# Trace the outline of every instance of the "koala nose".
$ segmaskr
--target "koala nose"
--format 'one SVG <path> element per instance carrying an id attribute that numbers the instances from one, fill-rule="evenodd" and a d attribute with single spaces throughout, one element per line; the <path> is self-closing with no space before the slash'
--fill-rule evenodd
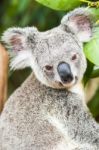
<path id="1" fill-rule="evenodd" d="M 61 79 L 63 83 L 69 83 L 73 80 L 73 76 L 71 71 L 70 66 L 68 63 L 62 62 L 58 65 L 57 69 Z"/>

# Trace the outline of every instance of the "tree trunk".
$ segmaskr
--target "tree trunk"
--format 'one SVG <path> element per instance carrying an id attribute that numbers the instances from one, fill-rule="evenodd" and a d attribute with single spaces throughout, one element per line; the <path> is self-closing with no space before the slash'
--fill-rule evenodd
<path id="1" fill-rule="evenodd" d="M 7 93 L 7 79 L 8 75 L 7 77 L 8 73 L 8 62 L 9 58 L 8 60 L 8 54 L 4 47 L 0 44 L 0 114 L 2 110 L 5 102 L 6 101 Z"/>

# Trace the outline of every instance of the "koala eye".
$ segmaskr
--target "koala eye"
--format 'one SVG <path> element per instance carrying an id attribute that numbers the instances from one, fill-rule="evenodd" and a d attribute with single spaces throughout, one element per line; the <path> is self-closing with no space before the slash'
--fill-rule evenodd
<path id="1" fill-rule="evenodd" d="M 72 60 L 76 60 L 77 58 L 77 54 L 74 54 L 71 59 Z"/>
<path id="2" fill-rule="evenodd" d="M 46 71 L 52 71 L 53 70 L 53 66 L 47 65 L 45 67 Z"/>

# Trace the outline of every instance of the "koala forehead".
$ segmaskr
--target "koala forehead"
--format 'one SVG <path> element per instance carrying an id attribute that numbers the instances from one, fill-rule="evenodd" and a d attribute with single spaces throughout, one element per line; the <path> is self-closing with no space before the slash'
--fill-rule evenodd
<path id="1" fill-rule="evenodd" d="M 82 44 L 77 38 L 74 34 L 69 31 L 65 29 L 65 31 L 62 27 L 58 26 L 60 27 L 57 27 L 48 31 L 44 32 L 39 32 L 38 37 L 37 39 L 36 37 L 35 44 L 35 49 L 33 46 L 33 52 L 37 57 L 37 53 L 40 57 L 40 55 L 45 57 L 46 60 L 47 56 L 51 56 L 51 58 L 54 57 L 58 57 L 56 58 L 64 56 L 64 54 L 71 51 L 72 52 L 77 52 L 75 51 L 79 52 L 82 51 Z"/>

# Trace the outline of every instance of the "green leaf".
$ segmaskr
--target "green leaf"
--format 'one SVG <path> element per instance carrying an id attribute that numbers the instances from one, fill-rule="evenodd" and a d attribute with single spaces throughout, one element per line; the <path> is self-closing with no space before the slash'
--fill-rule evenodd
<path id="1" fill-rule="evenodd" d="M 96 19 L 99 19 L 99 9 L 94 8 L 90 8 L 89 10 L 93 16 L 95 20 Z"/>
<path id="2" fill-rule="evenodd" d="M 72 9 L 78 6 L 80 6 L 81 3 L 80 0 L 70 0 L 72 1 L 68 0 L 35 0 L 38 2 L 50 8 L 57 10 L 66 10 L 67 11 Z"/>
<path id="3" fill-rule="evenodd" d="M 84 47 L 84 51 L 86 56 L 88 59 L 89 60 L 94 64 L 99 66 L 99 27 L 95 28 L 96 29 L 92 32 L 94 32 L 93 35 L 94 33 L 93 37 L 90 42 L 86 43 Z"/>

